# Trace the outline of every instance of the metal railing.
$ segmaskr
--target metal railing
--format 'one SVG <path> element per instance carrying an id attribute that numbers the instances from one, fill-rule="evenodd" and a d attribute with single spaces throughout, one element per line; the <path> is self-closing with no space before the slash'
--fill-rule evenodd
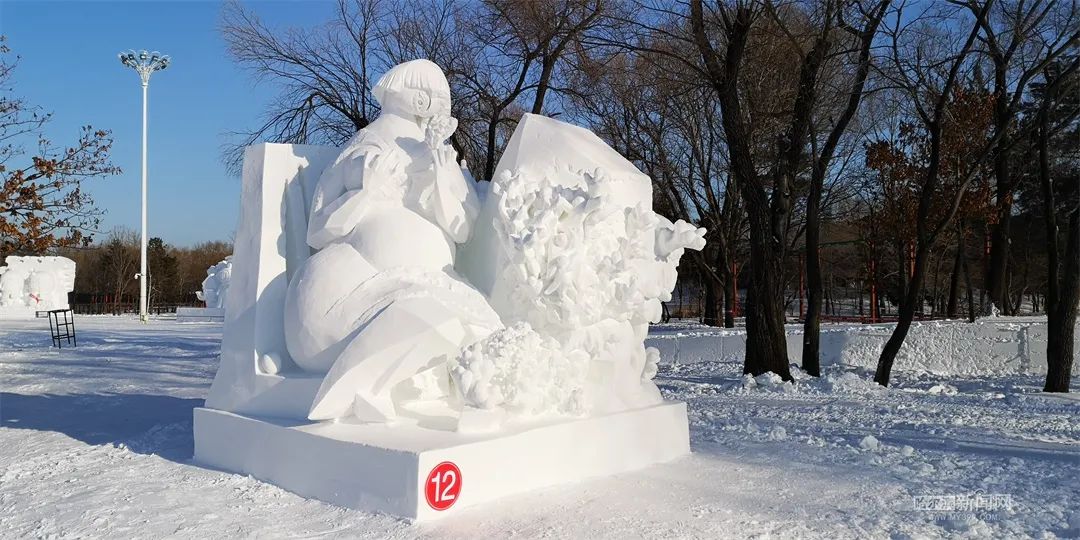
<path id="1" fill-rule="evenodd" d="M 74 303 L 70 305 L 73 312 L 80 315 L 117 315 L 138 314 L 139 310 L 139 306 L 137 302 L 102 302 L 98 303 Z M 182 303 L 160 304 L 152 305 L 148 307 L 148 313 L 152 315 L 174 314 L 178 307 L 204 307 L 200 301 L 199 303 Z"/>

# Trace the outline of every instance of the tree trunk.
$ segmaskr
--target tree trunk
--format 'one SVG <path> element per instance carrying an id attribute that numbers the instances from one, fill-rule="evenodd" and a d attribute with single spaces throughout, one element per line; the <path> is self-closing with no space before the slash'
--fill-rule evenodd
<path id="1" fill-rule="evenodd" d="M 809 300 L 804 324 L 803 367 L 806 372 L 814 376 L 820 376 L 820 323 L 823 286 L 820 261 L 820 210 L 825 177 L 840 139 L 857 111 L 864 93 L 865 83 L 870 67 L 871 48 L 874 36 L 888 6 L 888 1 L 881 2 L 861 33 L 859 59 L 855 77 L 844 110 L 830 132 L 819 157 L 813 166 L 807 200 L 806 245 L 806 275 Z M 827 49 L 827 44 L 824 40 L 815 45 Z"/>
<path id="2" fill-rule="evenodd" d="M 704 306 L 702 323 L 709 326 L 720 326 L 719 314 L 717 309 L 718 299 L 717 291 L 718 287 L 717 281 L 706 275 L 702 275 L 702 279 L 704 291 Z"/>
<path id="3" fill-rule="evenodd" d="M 1057 222 L 1055 195 L 1049 168 L 1048 106 L 1045 102 L 1040 109 L 1038 118 L 1039 124 L 1038 148 L 1039 156 L 1039 176 L 1045 204 L 1044 210 L 1047 233 L 1048 271 L 1048 287 L 1045 305 L 1048 319 L 1047 361 L 1048 369 L 1044 388 L 1044 392 L 1069 392 L 1074 350 L 1074 336 L 1077 317 L 1077 307 L 1080 302 L 1080 208 L 1072 208 L 1066 240 L 1066 257 L 1063 275 L 1059 269 L 1059 234 Z"/>
<path id="4" fill-rule="evenodd" d="M 1059 289 L 1060 296 L 1052 313 L 1048 310 L 1047 375 L 1044 392 L 1069 392 L 1074 358 L 1075 331 L 1080 300 L 1080 208 L 1072 212 L 1067 236 L 1066 259 Z"/>
<path id="5" fill-rule="evenodd" d="M 934 252 L 932 255 L 934 270 L 933 282 L 929 299 L 931 316 L 938 314 L 938 300 L 940 295 L 941 267 L 945 258 L 943 252 Z"/>
<path id="6" fill-rule="evenodd" d="M 745 312 L 747 342 L 744 372 L 756 376 L 768 372 L 776 373 L 784 380 L 792 380 L 788 361 L 786 344 L 784 298 L 782 275 L 782 258 L 777 256 L 777 249 L 768 240 L 767 213 L 757 212 L 758 219 L 753 218 L 754 210 L 750 207 L 751 221 L 750 247 L 751 265 L 749 294 Z"/>
<path id="7" fill-rule="evenodd" d="M 728 277 L 724 284 L 724 304 L 725 308 L 724 315 L 724 328 L 735 328 L 735 310 L 737 290 L 737 285 L 734 272 L 728 272 Z"/>
<path id="8" fill-rule="evenodd" d="M 1007 278 L 1011 230 L 1010 218 L 1012 210 L 1011 186 L 1009 186 L 1008 153 L 1000 150 L 995 157 L 994 167 L 997 186 L 996 195 L 998 201 L 996 207 L 998 224 L 991 231 L 990 248 L 986 288 L 990 297 L 990 301 L 1005 313 L 1009 306 L 1009 302 L 1007 290 Z"/>
<path id="9" fill-rule="evenodd" d="M 734 328 L 734 312 L 736 288 L 737 286 L 735 273 L 732 270 L 732 266 L 729 260 L 728 247 L 733 245 L 729 242 L 721 242 L 717 250 L 716 263 L 717 271 L 724 276 L 724 280 L 722 284 L 723 306 L 723 326 L 727 328 Z"/>
<path id="10" fill-rule="evenodd" d="M 958 222 L 957 229 L 957 240 L 956 253 L 950 280 L 949 294 L 946 315 L 950 320 L 956 318 L 958 311 L 959 280 L 963 265 L 964 249 L 963 226 L 961 222 Z"/>
<path id="11" fill-rule="evenodd" d="M 900 302 L 897 325 L 882 351 L 875 373 L 874 381 L 883 386 L 888 386 L 891 375 L 891 369 L 909 331 L 914 318 L 916 306 L 921 302 L 922 289 L 928 264 L 930 246 L 923 244 L 916 251 L 914 259 L 914 273 L 908 281 L 907 289 Z"/>
<path id="12" fill-rule="evenodd" d="M 963 271 L 965 279 L 965 283 L 968 311 L 968 322 L 973 324 L 976 320 L 976 313 L 974 297 L 974 292 L 972 284 L 972 277 L 969 264 L 966 256 L 962 258 Z"/>
<path id="13" fill-rule="evenodd" d="M 805 372 L 813 376 L 820 376 L 820 325 L 823 290 L 820 262 L 820 210 L 822 186 L 812 181 L 807 202 L 806 245 L 806 280 L 808 300 L 804 324 L 802 356 L 802 367 Z"/>
<path id="14" fill-rule="evenodd" d="M 770 194 L 765 181 L 759 176 L 750 145 L 751 138 L 742 109 L 738 80 L 753 20 L 752 9 L 743 5 L 733 8 L 727 30 L 727 41 L 722 60 L 706 34 L 702 2 L 695 0 L 690 3 L 691 25 L 695 43 L 706 67 L 710 84 L 716 92 L 720 105 L 722 123 L 728 143 L 731 168 L 747 211 L 750 227 L 750 283 L 746 314 L 746 352 L 744 372 L 755 375 L 773 371 L 785 380 L 792 380 L 788 363 L 784 323 L 783 264 L 786 245 L 783 232 L 790 209 L 790 189 L 795 159 L 801 151 L 809 123 L 809 107 L 801 105 L 808 92 L 813 92 L 813 84 L 801 84 L 787 147 L 781 153 L 786 166 L 774 176 Z M 804 63 L 799 83 L 805 82 L 808 66 Z"/>
<path id="15" fill-rule="evenodd" d="M 498 111 L 493 111 L 493 117 L 489 120 L 487 132 L 487 146 L 485 160 L 484 171 L 482 180 L 492 181 L 496 164 L 495 158 L 497 133 L 499 116 L 501 115 L 501 110 Z"/>
<path id="16" fill-rule="evenodd" d="M 553 58 L 546 56 L 541 61 L 542 69 L 537 85 L 534 102 L 531 112 L 533 114 L 542 114 L 543 106 L 554 68 L 557 57 Z"/>
<path id="17" fill-rule="evenodd" d="M 820 325 L 823 296 L 823 284 L 820 261 L 820 208 L 823 185 L 814 178 L 811 183 L 807 200 L 806 233 L 806 268 L 807 306 L 804 323 L 802 357 L 802 367 L 805 372 L 813 376 L 820 376 Z"/>
<path id="18" fill-rule="evenodd" d="M 735 328 L 735 302 L 739 301 L 734 297 L 739 293 L 739 274 L 735 273 L 730 260 L 733 256 L 726 251 L 726 248 L 721 248 L 717 254 L 716 263 L 723 272 L 725 276 L 724 283 L 724 328 Z M 732 242 L 728 242 L 724 246 L 732 246 Z"/>

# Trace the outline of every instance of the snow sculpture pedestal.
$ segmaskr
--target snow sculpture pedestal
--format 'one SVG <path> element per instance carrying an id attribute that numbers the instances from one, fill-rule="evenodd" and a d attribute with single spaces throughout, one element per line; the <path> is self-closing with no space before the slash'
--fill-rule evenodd
<path id="1" fill-rule="evenodd" d="M 209 322 L 224 322 L 225 312 L 224 308 L 194 307 L 178 307 L 176 313 L 177 322 L 184 323 Z"/>
<path id="2" fill-rule="evenodd" d="M 492 434 L 468 434 L 411 425 L 316 423 L 248 416 L 203 408 L 195 409 L 195 460 L 217 468 L 248 474 L 298 494 L 351 508 L 384 512 L 420 521 L 435 519 L 475 505 L 535 489 L 640 469 L 686 455 L 690 453 L 686 407 L 683 402 L 666 402 L 655 406 L 594 417 L 511 427 Z"/>

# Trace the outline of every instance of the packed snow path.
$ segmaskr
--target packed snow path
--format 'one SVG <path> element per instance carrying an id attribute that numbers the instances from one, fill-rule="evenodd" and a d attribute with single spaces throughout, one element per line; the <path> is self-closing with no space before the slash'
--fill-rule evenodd
<path id="1" fill-rule="evenodd" d="M 663 364 L 657 380 L 667 398 L 686 400 L 690 407 L 693 456 L 640 472 L 531 493 L 472 509 L 432 524 L 414 525 L 389 516 L 348 510 L 305 499 L 250 478 L 192 465 L 191 409 L 201 404 L 216 368 L 220 325 L 181 325 L 160 319 L 144 326 L 129 318 L 78 318 L 79 348 L 50 350 L 47 321 L 2 321 L 0 336 L 0 537 L 303 537 L 342 536 L 368 538 L 612 538 L 821 537 L 1079 537 L 1080 526 L 1080 401 L 1038 394 L 1042 380 L 1032 376 L 965 378 L 898 372 L 888 391 L 868 382 L 868 373 L 832 366 L 822 380 L 801 379 L 794 385 L 742 377 L 738 363 Z M 948 504 L 985 502 L 984 509 L 937 512 L 915 509 L 930 500 Z M 956 496 L 960 499 L 928 499 L 924 496 Z"/>

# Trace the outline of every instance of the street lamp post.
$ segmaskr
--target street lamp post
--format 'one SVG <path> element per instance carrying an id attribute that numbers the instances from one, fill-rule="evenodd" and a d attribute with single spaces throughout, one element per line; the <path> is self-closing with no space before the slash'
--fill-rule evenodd
<path id="1" fill-rule="evenodd" d="M 135 70 L 140 76 L 142 88 L 142 155 L 141 208 L 141 238 L 139 282 L 140 286 L 140 304 L 139 308 L 140 318 L 145 323 L 148 319 L 147 290 L 147 144 L 147 105 L 149 80 L 153 72 L 166 69 L 170 63 L 170 58 L 157 52 L 148 52 L 144 50 L 138 52 L 132 51 L 120 53 L 119 58 L 124 65 Z"/>

